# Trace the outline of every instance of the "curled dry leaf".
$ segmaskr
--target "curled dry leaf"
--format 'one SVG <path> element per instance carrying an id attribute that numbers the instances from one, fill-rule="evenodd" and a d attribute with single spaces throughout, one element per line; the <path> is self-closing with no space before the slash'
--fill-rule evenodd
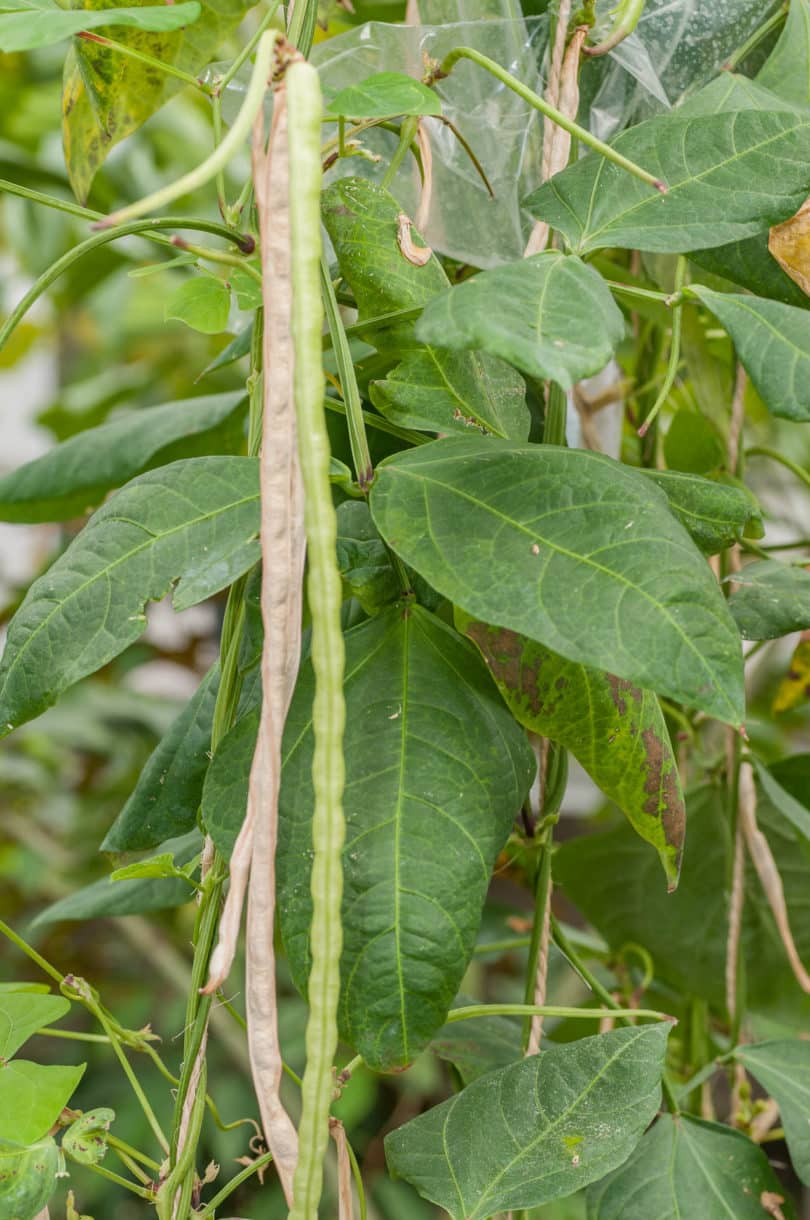
<path id="1" fill-rule="evenodd" d="M 770 229 L 768 247 L 770 252 L 785 272 L 802 290 L 805 294 L 810 295 L 810 199 L 808 199 L 794 216 Z"/>
<path id="2" fill-rule="evenodd" d="M 405 258 L 415 266 L 425 266 L 430 260 L 432 256 L 432 250 L 428 247 L 417 247 L 413 242 L 411 234 L 412 223 L 409 217 L 404 213 L 400 212 L 397 218 L 398 229 L 397 234 L 398 247 Z"/>
<path id="3" fill-rule="evenodd" d="M 329 1126 L 330 1134 L 336 1145 L 338 1169 L 338 1220 L 354 1220 L 354 1211 L 352 1191 L 352 1174 L 347 1142 L 344 1126 L 340 1120 L 334 1118 L 330 1118 Z"/>

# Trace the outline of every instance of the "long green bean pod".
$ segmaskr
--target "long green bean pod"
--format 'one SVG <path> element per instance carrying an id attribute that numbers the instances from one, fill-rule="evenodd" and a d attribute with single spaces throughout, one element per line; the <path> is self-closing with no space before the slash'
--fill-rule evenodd
<path id="1" fill-rule="evenodd" d="M 329 1131 L 329 1113 L 334 1087 L 332 1069 L 337 1043 L 337 1013 L 342 932 L 341 923 L 344 765 L 342 747 L 345 712 L 343 693 L 344 646 L 340 625 L 341 583 L 336 560 L 336 521 L 329 480 L 330 451 L 323 406 L 324 390 L 321 335 L 323 320 L 320 279 L 321 96 L 317 70 L 302 61 L 289 67 L 286 77 L 289 130 L 293 308 L 294 386 L 300 461 L 304 486 L 304 515 L 309 564 L 308 595 L 312 618 L 312 660 L 316 681 L 313 712 L 314 739 L 313 784 L 314 788 L 311 946 L 312 960 L 308 992 L 310 1010 L 306 1033 L 307 1061 L 303 1079 L 299 1145 L 291 1220 L 317 1220 Z"/>

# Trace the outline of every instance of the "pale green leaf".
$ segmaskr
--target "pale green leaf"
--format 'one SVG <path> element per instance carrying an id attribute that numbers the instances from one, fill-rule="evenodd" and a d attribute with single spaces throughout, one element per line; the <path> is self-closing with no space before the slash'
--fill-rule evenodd
<path id="1" fill-rule="evenodd" d="M 230 294 L 224 282 L 212 276 L 201 275 L 185 281 L 164 305 L 164 318 L 168 320 L 179 320 L 194 330 L 207 334 L 218 334 L 226 328 L 230 310 Z"/>
<path id="2" fill-rule="evenodd" d="M 59 1152 L 52 1137 L 48 1137 L 27 1147 L 11 1141 L 0 1141 L 0 1212 L 6 1216 L 30 1220 L 43 1210 L 56 1187 L 59 1164 Z"/>
<path id="3" fill-rule="evenodd" d="M 762 1149 L 739 1131 L 684 1115 L 665 1115 L 646 1133 L 626 1163 L 588 1190 L 588 1220 L 698 1220 L 765 1220 L 766 1214 L 761 1202 L 763 1192 L 785 1195 Z M 782 1203 L 783 1220 L 794 1220 L 795 1213 L 790 1202 Z"/>
<path id="4" fill-rule="evenodd" d="M 45 710 L 69 686 L 106 664 L 140 636 L 146 626 L 145 603 L 162 598 L 177 578 L 198 568 L 203 557 L 211 564 L 211 585 L 202 591 L 207 596 L 218 591 L 217 564 L 255 535 L 258 528 L 258 472 L 256 460 L 242 457 L 207 457 L 177 462 L 140 476 L 109 499 L 49 570 L 33 583 L 10 625 L 0 671 L 0 735 Z"/>
<path id="5" fill-rule="evenodd" d="M 105 1107 L 101 1107 L 85 1112 L 71 1124 L 62 1136 L 61 1146 L 65 1153 L 73 1160 L 80 1164 L 89 1165 L 98 1164 L 107 1153 L 107 1132 L 116 1115 L 113 1110 Z"/>
<path id="6" fill-rule="evenodd" d="M 810 1112 L 810 1045 L 801 1038 L 770 1041 L 738 1047 L 734 1055 L 777 1102 L 793 1167 L 800 1180 L 806 1185 L 810 1185 L 810 1124 L 807 1119 Z"/>
<path id="7" fill-rule="evenodd" d="M 810 105 L 810 0 L 790 0 L 787 19 L 776 44 L 757 77 L 757 83 L 769 89 L 791 102 L 803 105 Z"/>
<path id="8" fill-rule="evenodd" d="M 245 311 L 252 311 L 262 306 L 262 288 L 260 283 L 245 270 L 237 268 L 228 271 L 228 281 L 235 295 L 239 309 Z"/>
<path id="9" fill-rule="evenodd" d="M 123 866 L 113 871 L 109 879 L 114 883 L 125 880 L 142 879 L 173 878 L 186 879 L 186 874 L 176 867 L 171 853 L 161 853 L 146 859 Z"/>
<path id="10" fill-rule="evenodd" d="M 776 560 L 767 559 L 748 564 L 728 579 L 733 582 L 728 606 L 743 638 L 751 640 L 772 639 L 810 627 L 810 572 L 800 567 L 789 566 Z"/>
<path id="11" fill-rule="evenodd" d="M 741 641 L 711 572 L 682 526 L 670 514 L 664 494 L 645 477 L 599 454 L 550 446 L 519 446 L 493 439 L 452 439 L 427 444 L 385 460 L 378 468 L 370 502 L 377 527 L 387 543 L 431 585 L 471 615 L 521 633 L 572 660 L 613 674 L 701 709 L 731 724 L 741 724 L 743 713 Z"/>
<path id="12" fill-rule="evenodd" d="M 678 253 L 730 243 L 751 236 L 794 214 L 810 191 L 810 164 L 806 156 L 810 115 L 752 109 L 682 118 L 678 111 L 656 117 L 623 132 L 612 143 L 616 150 L 667 182 L 669 189 L 664 195 L 593 152 L 553 178 L 525 201 L 530 211 L 560 231 L 577 254 L 605 247 L 621 247 L 665 253 Z"/>
<path id="13" fill-rule="evenodd" d="M 621 1029 L 549 1049 L 480 1078 L 454 1097 L 389 1134 L 384 1142 L 390 1172 L 411 1182 L 422 1195 L 443 1207 L 454 1220 L 484 1220 L 497 1212 L 532 1207 L 569 1194 L 604 1176 L 628 1157 L 658 1109 L 666 1041 L 671 1025 L 663 1024 Z"/>
<path id="14" fill-rule="evenodd" d="M 472 646 L 422 608 L 404 602 L 346 633 L 346 762 L 343 933 L 339 1022 L 343 1037 L 377 1071 L 408 1065 L 442 1025 L 471 956 L 492 868 L 530 784 L 534 765 L 524 736 L 504 707 Z M 294 980 L 305 991 L 309 968 L 309 931 L 312 907 L 309 872 L 301 863 L 311 859 L 313 674 L 309 660 L 302 667 L 285 730 L 277 868 L 279 921 Z"/>
<path id="15" fill-rule="evenodd" d="M 26 1040 L 40 1029 L 61 1019 L 70 1010 L 70 1002 L 61 996 L 41 995 L 20 992 L 0 995 L 0 1060 L 9 1060 Z"/>
<path id="16" fill-rule="evenodd" d="M 701 551 L 707 554 L 715 554 L 739 541 L 744 533 L 758 530 L 761 524 L 761 513 L 750 493 L 740 487 L 676 470 L 662 471 L 644 469 L 643 473 L 665 492 L 670 509 L 689 533 Z"/>
<path id="17" fill-rule="evenodd" d="M 472 427 L 501 436 L 521 440 L 527 437 L 530 423 L 522 377 L 502 361 L 481 352 L 455 352 L 419 343 L 413 335 L 413 320 L 380 332 L 372 339 L 381 351 L 401 358 L 401 363 L 382 380 L 371 383 L 371 400 L 384 415 L 401 426 L 429 431 L 465 431 Z M 446 275 L 434 254 L 424 266 L 416 267 L 403 256 L 397 241 L 399 205 L 387 191 L 365 179 L 345 178 L 331 185 L 323 194 L 323 217 L 343 275 L 355 295 L 361 322 L 425 305 L 430 299 L 450 286 Z"/>
<path id="18" fill-rule="evenodd" d="M 578 381 L 603 369 L 626 332 L 623 318 L 600 274 L 576 258 L 551 251 L 479 274 L 429 301 L 416 327 L 416 336 L 424 342 L 457 350 L 477 349 L 502 359 L 535 378 L 556 380 L 566 390 Z"/>
<path id="19" fill-rule="evenodd" d="M 152 466 L 163 465 L 178 456 L 181 441 L 184 457 L 221 451 L 224 438 L 223 427 L 229 420 L 234 441 L 241 432 L 241 406 L 247 401 L 244 392 L 239 391 L 184 400 L 133 412 L 82 432 L 8 474 L 0 477 L 0 520 L 26 522 L 67 520 L 100 503 L 107 491 Z"/>
<path id="20" fill-rule="evenodd" d="M 7 1140 L 22 1144 L 31 1144 L 43 1138 L 53 1126 L 81 1080 L 86 1065 L 82 1064 L 74 1067 L 43 1065 L 18 1059 L 0 1065 L 0 1140 Z"/>
<path id="21" fill-rule="evenodd" d="M 511 712 L 519 722 L 537 734 L 560 744 L 572 753 L 603 792 L 620 806 L 637 832 L 657 849 L 671 891 L 677 886 L 685 827 L 685 810 L 677 764 L 657 696 L 617 677 L 566 659 L 535 642 L 506 629 L 493 627 L 461 615 L 457 624 L 478 647 Z"/>
<path id="22" fill-rule="evenodd" d="M 87 12 L 82 9 L 66 10 L 56 7 L 32 6 L 26 11 L 0 14 L 0 51 L 7 53 L 18 52 L 48 46 L 70 38 L 83 30 L 90 30 L 105 26 L 123 26 L 153 32 L 175 31 L 195 21 L 200 16 L 201 6 L 194 0 L 176 4 L 146 5 L 142 7 L 114 7 Z"/>
<path id="23" fill-rule="evenodd" d="M 719 293 L 696 283 L 690 289 L 717 318 L 733 340 L 739 358 L 768 409 L 775 416 L 802 422 L 810 420 L 810 312 L 778 301 L 758 298 L 748 295 Z"/>
<path id="24" fill-rule="evenodd" d="M 407 116 L 440 115 L 442 111 L 441 101 L 436 93 L 418 80 L 401 72 L 380 72 L 366 78 L 359 83 L 343 89 L 328 103 L 327 114 L 348 116 L 354 119 L 394 117 L 400 115 Z"/>

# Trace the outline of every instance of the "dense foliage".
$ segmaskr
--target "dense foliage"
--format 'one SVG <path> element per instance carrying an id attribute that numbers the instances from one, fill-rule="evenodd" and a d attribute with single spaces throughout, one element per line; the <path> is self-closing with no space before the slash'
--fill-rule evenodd
<path id="1" fill-rule="evenodd" d="M 7 416 L 47 428 L 48 445 L 0 474 L 2 538 L 27 550 L 28 569 L 6 581 L 0 687 L 1 872 L 9 894 L 0 1000 L 0 1215 L 11 1220 L 259 1216 L 559 1220 L 796 1218 L 810 1177 L 810 736 L 810 159 L 810 1 L 524 3 L 505 0 L 277 4 L 0 0 L 0 182 L 6 291 L 0 362 Z"/>

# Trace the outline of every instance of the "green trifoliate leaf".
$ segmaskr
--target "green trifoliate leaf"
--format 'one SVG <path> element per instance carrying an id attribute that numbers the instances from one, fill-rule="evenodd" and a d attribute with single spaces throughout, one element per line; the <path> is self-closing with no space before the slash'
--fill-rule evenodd
<path id="1" fill-rule="evenodd" d="M 793 1167 L 801 1181 L 810 1186 L 810 1125 L 807 1120 L 810 1109 L 810 1045 L 800 1038 L 770 1041 L 738 1047 L 735 1053 L 736 1057 L 777 1102 Z"/>
<path id="2" fill-rule="evenodd" d="M 703 558 L 669 510 L 665 496 L 647 478 L 599 454 L 550 446 L 515 445 L 493 439 L 446 439 L 388 458 L 379 466 L 370 501 L 377 528 L 390 546 L 438 591 L 474 617 L 518 631 L 568 658 L 702 709 L 731 724 L 740 724 L 743 714 L 741 642 L 721 594 Z"/>
<path id="3" fill-rule="evenodd" d="M 719 293 L 701 285 L 692 285 L 690 289 L 716 317 L 733 340 L 738 356 L 770 412 L 776 416 L 802 422 L 810 420 L 810 311 L 779 302 L 746 295 Z"/>
<path id="4" fill-rule="evenodd" d="M 93 517 L 61 557 L 31 587 L 11 623 L 0 669 L 0 736 L 46 709 L 71 685 L 101 667 L 139 637 L 145 627 L 144 604 L 163 597 L 179 577 L 194 575 L 198 597 L 210 596 L 229 582 L 229 557 L 256 537 L 258 526 L 258 472 L 256 460 L 242 457 L 209 457 L 179 461 L 143 475 L 115 494 Z M 243 550 L 246 569 L 256 560 L 249 549 Z"/>
<path id="5" fill-rule="evenodd" d="M 729 599 L 729 607 L 743 638 L 753 640 L 778 638 L 793 631 L 810 628 L 810 573 L 802 568 L 789 566 L 776 560 L 762 560 L 747 565 L 728 579 L 732 584 L 733 591 Z"/>
<path id="6" fill-rule="evenodd" d="M 423 1196 L 443 1207 L 454 1220 L 484 1220 L 499 1212 L 536 1206 L 572 1193 L 605 1175 L 628 1157 L 658 1109 L 662 1071 L 669 1023 L 619 1030 L 554 1047 L 478 1079 L 460 1093 L 386 1136 L 386 1159 L 392 1174 L 406 1178 Z"/>
<path id="7" fill-rule="evenodd" d="M 404 116 L 440 115 L 442 111 L 441 101 L 434 91 L 415 78 L 399 72 L 381 72 L 370 76 L 358 84 L 349 86 L 341 91 L 328 103 L 327 114 L 348 116 L 356 119 Z"/>
<path id="8" fill-rule="evenodd" d="M 346 764 L 342 982 L 339 1017 L 342 1035 L 374 1069 L 384 1070 L 408 1064 L 441 1028 L 472 953 L 492 868 L 531 781 L 534 765 L 524 735 L 506 711 L 473 647 L 423 608 L 406 604 L 384 611 L 346 634 Z M 313 668 L 303 664 L 285 728 L 277 871 L 281 930 L 295 981 L 305 991 L 309 967 L 310 878 L 302 863 L 311 858 Z"/>
<path id="9" fill-rule="evenodd" d="M 662 1115 L 645 1135 L 625 1164 L 588 1190 L 588 1220 L 682 1220 L 698 1216 L 703 1220 L 763 1220 L 767 1213 L 762 1204 L 762 1193 L 772 1193 L 780 1198 L 784 1220 L 793 1220 L 795 1213 L 790 1203 L 785 1201 L 779 1183 L 763 1150 L 737 1130 L 684 1115 Z"/>
<path id="10" fill-rule="evenodd" d="M 70 1009 L 70 1002 L 62 996 L 41 995 L 20 992 L 0 995 L 0 1061 L 10 1059 L 27 1040 L 40 1029 L 61 1019 Z"/>
<path id="11" fill-rule="evenodd" d="M 806 155 L 810 116 L 784 111 L 747 110 L 683 117 L 677 111 L 647 121 L 622 133 L 612 143 L 616 150 L 667 182 L 669 190 L 663 195 L 594 152 L 556 176 L 529 197 L 525 206 L 560 232 L 578 255 L 604 247 L 622 247 L 664 253 L 680 253 L 725 244 L 755 235 L 794 213 L 810 191 L 810 167 Z"/>
<path id="12" fill-rule="evenodd" d="M 459 350 L 480 350 L 502 359 L 535 378 L 552 379 L 566 389 L 583 378 L 603 369 L 626 331 L 623 318 L 602 276 L 576 258 L 551 251 L 479 274 L 429 301 L 416 327 L 417 338 L 434 345 Z"/>

